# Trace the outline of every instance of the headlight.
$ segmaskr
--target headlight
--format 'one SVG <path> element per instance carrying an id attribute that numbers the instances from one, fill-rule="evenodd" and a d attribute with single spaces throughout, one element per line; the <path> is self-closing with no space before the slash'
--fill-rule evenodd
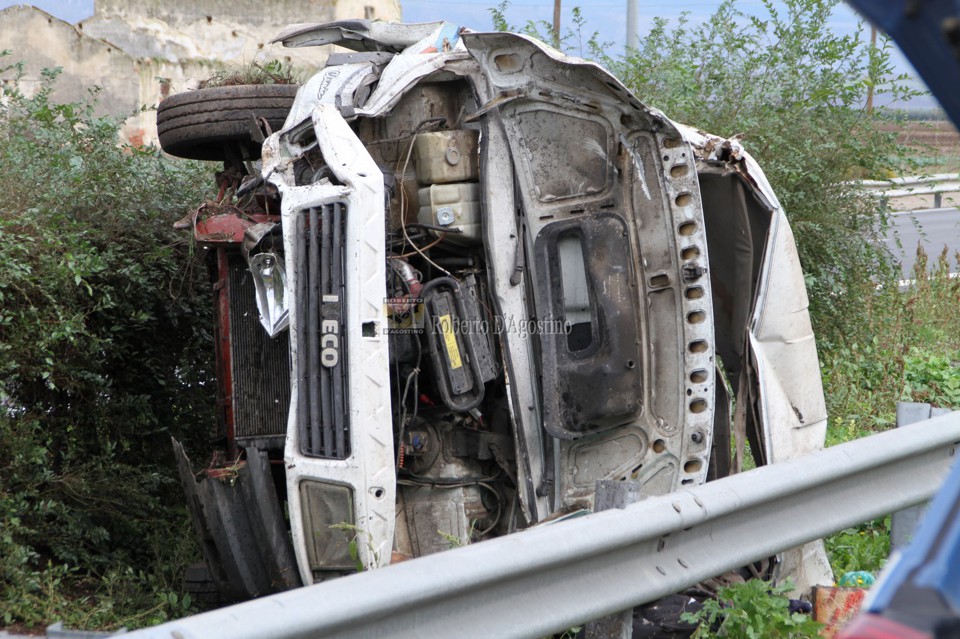
<path id="1" fill-rule="evenodd" d="M 257 305 L 260 316 L 260 320 L 270 336 L 274 337 L 289 325 L 289 311 L 286 296 L 286 277 L 283 259 L 275 253 L 266 252 L 254 255 L 249 258 L 249 264 L 256 289 Z"/>
<path id="2" fill-rule="evenodd" d="M 299 486 L 303 519 L 304 535 L 310 567 L 312 571 L 325 570 L 356 570 L 356 561 L 350 556 L 350 542 L 359 536 L 355 526 L 352 489 L 346 486 L 308 480 L 301 482 Z M 365 543 L 361 536 L 356 543 Z"/>

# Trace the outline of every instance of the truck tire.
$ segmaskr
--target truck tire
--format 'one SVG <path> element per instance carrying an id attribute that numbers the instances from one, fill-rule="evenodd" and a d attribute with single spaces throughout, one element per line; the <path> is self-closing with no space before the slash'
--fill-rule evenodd
<path id="1" fill-rule="evenodd" d="M 183 590 L 191 595 L 194 601 L 200 604 L 203 609 L 212 609 L 228 603 L 221 595 L 205 563 L 200 562 L 188 566 L 183 579 Z"/>
<path id="2" fill-rule="evenodd" d="M 266 85 L 244 85 L 213 87 L 184 92 L 170 96 L 161 101 L 157 110 L 157 128 L 161 147 L 168 154 L 187 159 L 206 160 L 224 160 L 230 147 L 240 146 L 245 159 L 256 159 L 260 157 L 260 145 L 262 141 L 258 139 L 257 118 L 264 118 L 273 131 L 281 129 L 294 100 L 299 85 L 270 84 Z"/>

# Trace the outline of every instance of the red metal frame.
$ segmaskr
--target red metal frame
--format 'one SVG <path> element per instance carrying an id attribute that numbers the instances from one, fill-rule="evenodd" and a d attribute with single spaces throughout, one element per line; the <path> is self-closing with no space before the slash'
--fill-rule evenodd
<path id="1" fill-rule="evenodd" d="M 247 214 L 234 207 L 223 207 L 232 211 L 210 215 L 200 219 L 199 214 L 206 208 L 202 206 L 198 213 L 194 228 L 194 237 L 196 242 L 204 244 L 218 245 L 222 244 L 239 246 L 243 240 L 245 231 L 256 224 L 267 222 L 278 222 L 280 217 L 261 213 Z"/>
<path id="2" fill-rule="evenodd" d="M 215 351 L 217 378 L 218 419 L 222 421 L 224 433 L 226 437 L 228 458 L 235 459 L 237 455 L 233 402 L 232 358 L 230 320 L 229 264 L 226 246 L 216 248 L 217 272 L 217 279 L 214 285 L 215 321 Z"/>

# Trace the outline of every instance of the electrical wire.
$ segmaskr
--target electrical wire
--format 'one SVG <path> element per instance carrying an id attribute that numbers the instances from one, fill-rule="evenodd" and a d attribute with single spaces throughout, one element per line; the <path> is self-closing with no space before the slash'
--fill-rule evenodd
<path id="1" fill-rule="evenodd" d="M 409 257 L 418 254 L 423 255 L 422 251 L 428 250 L 438 244 L 444 239 L 443 234 L 441 234 L 436 240 L 425 246 L 422 249 L 417 247 L 412 242 L 408 242 L 416 251 L 406 253 L 396 256 L 391 256 L 387 259 L 400 259 Z M 428 259 L 426 260 L 440 270 L 444 270 Z M 446 270 L 445 273 L 449 274 Z"/>
<path id="2" fill-rule="evenodd" d="M 414 341 L 417 345 L 417 359 L 415 367 L 407 376 L 404 388 L 401 394 L 400 404 L 401 408 L 400 424 L 398 434 L 397 461 L 397 468 L 403 468 L 403 459 L 404 437 L 407 424 L 407 411 L 406 402 L 411 380 L 413 381 L 414 394 L 413 395 L 413 411 L 408 423 L 412 423 L 416 420 L 419 401 L 419 380 L 420 368 L 422 357 L 422 348 L 419 338 L 415 338 Z M 399 363 L 397 369 L 399 375 Z M 399 377 L 398 379 L 398 389 L 399 387 Z"/>
<path id="3" fill-rule="evenodd" d="M 448 276 L 451 276 L 450 272 L 444 269 L 431 260 L 426 254 L 409 239 L 406 222 L 406 192 L 403 186 L 402 178 L 406 173 L 413 150 L 415 142 L 421 128 L 425 125 L 436 121 L 436 119 L 429 119 L 420 123 L 414 131 L 404 160 L 403 166 L 398 175 L 398 181 L 400 185 L 400 194 L 401 212 L 400 216 L 401 228 L 405 239 L 414 250 L 414 251 L 435 268 Z"/>

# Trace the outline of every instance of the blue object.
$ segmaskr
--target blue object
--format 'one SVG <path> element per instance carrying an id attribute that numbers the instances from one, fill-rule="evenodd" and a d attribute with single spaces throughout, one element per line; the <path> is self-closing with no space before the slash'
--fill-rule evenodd
<path id="1" fill-rule="evenodd" d="M 960 127 L 960 49 L 960 2 L 956 0 L 848 0 L 849 4 L 892 38 L 916 69 L 956 126 Z"/>
<path id="2" fill-rule="evenodd" d="M 838 587 L 854 587 L 867 588 L 871 586 L 875 583 L 875 578 L 873 574 L 867 571 L 853 571 L 844 573 L 837 583 Z"/>
<path id="3" fill-rule="evenodd" d="M 869 611 L 906 624 L 919 630 L 933 632 L 937 625 L 947 619 L 955 619 L 960 611 L 960 464 L 955 463 L 944 485 L 934 498 L 910 546 L 906 548 L 871 594 Z"/>

